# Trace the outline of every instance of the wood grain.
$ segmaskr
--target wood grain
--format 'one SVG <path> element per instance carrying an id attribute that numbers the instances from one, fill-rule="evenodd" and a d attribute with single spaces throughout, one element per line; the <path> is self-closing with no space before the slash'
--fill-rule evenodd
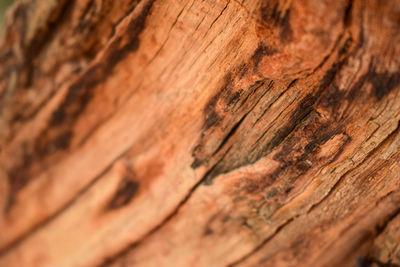
<path id="1" fill-rule="evenodd" d="M 400 2 L 396 0 L 283 0 L 122 0 L 43 1 L 26 0 L 16 3 L 8 13 L 7 28 L 0 47 L 0 266 L 347 266 L 400 265 L 399 213 L 400 209 Z"/>

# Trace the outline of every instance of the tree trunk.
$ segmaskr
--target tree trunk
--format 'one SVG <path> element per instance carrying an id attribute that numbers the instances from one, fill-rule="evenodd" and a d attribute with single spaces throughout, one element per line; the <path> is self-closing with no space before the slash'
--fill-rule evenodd
<path id="1" fill-rule="evenodd" d="M 400 257 L 400 0 L 356 0 L 78 0 L 22 0 L 8 12 L 7 27 L 0 49 L 0 149 L 0 266 L 363 266 L 399 266 Z"/>

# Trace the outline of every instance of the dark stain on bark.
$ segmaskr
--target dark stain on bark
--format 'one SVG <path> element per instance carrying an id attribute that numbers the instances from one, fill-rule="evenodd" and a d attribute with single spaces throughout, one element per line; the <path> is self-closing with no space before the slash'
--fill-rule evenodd
<path id="1" fill-rule="evenodd" d="M 335 77 L 339 71 L 342 65 L 343 64 L 338 63 L 334 63 L 327 71 L 323 77 L 321 82 L 319 86 L 320 90 L 323 90 L 327 88 L 333 81 Z"/>
<path id="2" fill-rule="evenodd" d="M 50 121 L 50 126 L 53 127 L 57 125 L 66 124 L 65 120 L 74 121 L 85 108 L 92 97 L 94 88 L 101 83 L 104 82 L 113 71 L 119 62 L 123 60 L 127 55 L 135 51 L 139 48 L 139 37 L 145 26 L 145 22 L 154 1 L 150 1 L 143 9 L 141 13 L 133 20 L 129 24 L 126 33 L 114 41 L 111 45 L 110 52 L 105 57 L 104 62 L 95 65 L 86 71 L 82 78 L 70 86 L 66 97 L 64 101 L 53 113 L 53 115 Z M 129 38 L 128 41 L 124 39 Z"/>
<path id="3" fill-rule="evenodd" d="M 380 100 L 390 93 L 394 89 L 400 85 L 400 72 L 392 73 L 386 72 L 380 73 L 374 72 L 370 72 L 367 78 L 373 87 L 373 92 L 375 96 L 378 100 Z"/>
<path id="4" fill-rule="evenodd" d="M 344 150 L 347 145 L 352 139 L 345 131 L 342 123 L 335 122 L 331 119 L 321 121 L 321 117 L 317 113 L 313 112 L 314 106 L 320 105 L 324 107 L 333 106 L 331 112 L 334 116 L 336 106 L 342 104 L 346 98 L 345 95 L 346 91 L 342 90 L 338 90 L 337 86 L 333 85 L 330 89 L 325 91 L 323 95 L 318 98 L 314 96 L 310 96 L 304 99 L 298 109 L 293 118 L 298 122 L 299 131 L 295 134 L 302 137 L 303 141 L 296 137 L 289 138 L 283 145 L 279 152 L 274 156 L 274 160 L 278 161 L 282 164 L 271 174 L 271 180 L 276 180 L 279 175 L 290 166 L 294 168 L 298 175 L 292 182 L 305 173 L 312 167 L 312 162 L 326 162 L 331 163 L 337 160 Z M 335 153 L 327 158 L 316 158 L 321 146 L 333 138 L 338 135 L 343 135 L 345 139 Z M 301 126 L 301 122 L 305 120 L 307 118 L 306 125 Z M 312 113 L 314 115 L 308 115 Z"/>
<path id="5" fill-rule="evenodd" d="M 276 181 L 285 172 L 285 176 L 292 177 L 289 179 L 289 183 L 293 183 L 300 177 L 313 167 L 313 162 L 324 163 L 322 162 L 330 163 L 334 162 L 342 153 L 346 145 L 351 141 L 351 137 L 347 135 L 347 133 L 343 131 L 341 127 L 333 128 L 330 127 L 331 123 L 319 125 L 314 126 L 318 129 L 313 132 L 311 136 L 307 136 L 309 143 L 302 148 L 299 155 L 295 151 L 295 147 L 300 144 L 297 139 L 288 140 L 283 146 L 279 152 L 274 156 L 274 160 L 280 162 L 280 166 L 275 169 L 269 176 L 272 181 Z M 317 155 L 320 150 L 320 146 L 324 145 L 329 140 L 339 134 L 344 134 L 347 138 L 345 141 L 340 147 L 336 153 L 328 158 L 318 158 Z"/>
<path id="6" fill-rule="evenodd" d="M 56 134 L 54 137 L 50 138 L 50 142 L 48 139 L 41 139 L 39 138 L 35 144 L 35 155 L 39 158 L 43 158 L 52 153 L 59 150 L 64 150 L 68 149 L 69 146 L 73 136 L 73 134 L 72 130 L 68 129 L 69 130 L 62 131 Z"/>
<path id="7" fill-rule="evenodd" d="M 26 185 L 29 181 L 29 174 L 27 170 L 31 163 L 32 159 L 31 155 L 27 154 L 25 154 L 19 166 L 11 169 L 8 173 L 9 190 L 8 197 L 4 212 L 7 213 L 11 208 L 14 203 L 15 203 L 16 193 Z"/>
<path id="8" fill-rule="evenodd" d="M 358 256 L 355 261 L 356 265 L 356 267 L 376 267 L 374 266 L 382 267 L 400 267 L 400 265 L 393 263 L 389 260 L 388 262 L 383 262 L 379 260 L 369 256 L 365 256 L 365 257 Z"/>
<path id="9" fill-rule="evenodd" d="M 106 56 L 104 62 L 95 65 L 86 71 L 82 78 L 77 81 L 69 87 L 68 92 L 64 100 L 53 113 L 50 122 L 50 129 L 59 126 L 72 125 L 80 114 L 84 111 L 94 94 L 93 89 L 100 84 L 105 81 L 115 68 L 119 62 L 123 60 L 127 55 L 137 50 L 139 46 L 139 36 L 145 26 L 145 22 L 153 1 L 150 1 L 143 9 L 139 16 L 129 24 L 127 32 L 115 41 L 111 46 L 110 52 Z M 124 38 L 130 38 L 127 40 Z"/>
<path id="10" fill-rule="evenodd" d="M 272 139 L 266 144 L 262 145 L 262 149 L 259 150 L 257 154 L 252 157 L 251 163 L 255 162 L 261 158 L 267 155 L 278 146 L 283 143 L 286 138 L 294 131 L 296 127 L 298 127 L 303 120 L 313 111 L 317 98 L 316 96 L 312 94 L 306 95 L 293 112 L 289 121 L 287 125 L 284 126 L 277 131 Z M 289 150 L 285 145 L 282 150 Z"/>
<path id="11" fill-rule="evenodd" d="M 256 96 L 256 95 L 268 90 L 271 83 L 267 83 L 267 79 L 258 80 L 246 89 L 240 89 L 234 92 L 232 74 L 229 73 L 224 79 L 224 84 L 218 92 L 207 103 L 204 110 L 204 116 L 203 131 L 198 144 L 193 150 L 192 153 L 194 160 L 191 166 L 194 170 L 195 169 L 209 161 L 214 155 L 218 154 L 239 128 L 249 112 L 252 106 L 256 105 L 262 96 L 263 94 Z M 214 150 L 203 151 L 207 141 L 207 137 L 214 135 L 214 134 L 219 131 L 225 132 L 224 136 Z M 243 114 L 235 120 L 230 118 L 229 114 Z M 217 128 L 222 121 L 223 121 L 228 124 Z M 220 172 L 219 167 L 211 172 Z"/>
<path id="12" fill-rule="evenodd" d="M 75 29 L 74 30 L 75 33 L 79 33 L 82 34 L 83 32 L 91 27 L 93 22 L 93 18 L 96 14 L 97 3 L 93 0 L 91 0 L 86 6 L 83 10 L 83 11 L 80 18 L 78 19 L 79 23 Z"/>
<path id="13" fill-rule="evenodd" d="M 240 65 L 238 69 L 239 73 L 239 78 L 242 79 L 248 71 L 248 66 L 244 63 Z"/>
<path id="14" fill-rule="evenodd" d="M 217 176 L 221 174 L 228 173 L 229 171 L 230 170 L 235 168 L 233 166 L 237 165 L 237 166 L 241 164 L 238 164 L 235 160 L 229 159 L 231 160 L 224 160 L 219 163 L 218 163 L 209 171 L 205 174 L 204 179 L 204 185 L 212 185 L 213 181 L 213 179 Z"/>
<path id="15" fill-rule="evenodd" d="M 206 225 L 204 229 L 203 236 L 208 236 L 214 234 L 214 230 L 212 228 L 212 224 L 216 221 L 219 216 L 219 213 L 215 213 L 217 214 L 213 214 L 207 221 Z"/>
<path id="16" fill-rule="evenodd" d="M 253 54 L 251 58 L 254 63 L 253 71 L 257 71 L 258 69 L 259 64 L 265 56 L 269 56 L 273 55 L 277 53 L 277 50 L 274 48 L 270 46 L 260 43 L 257 48 Z"/>
<path id="17" fill-rule="evenodd" d="M 67 130 L 62 132 L 54 138 L 52 142 L 49 143 L 54 147 L 55 147 L 55 150 L 64 150 L 68 148 L 71 140 L 73 136 L 73 134 L 71 130 Z M 44 151 L 44 154 L 48 153 L 46 152 L 48 151 Z"/>
<path id="18" fill-rule="evenodd" d="M 242 123 L 246 117 L 247 116 L 244 116 L 235 124 L 234 125 L 228 133 L 224 138 L 217 148 L 213 154 L 215 155 L 218 151 L 220 151 L 223 146 L 224 148 L 224 146 L 237 131 L 239 127 Z"/>
<path id="19" fill-rule="evenodd" d="M 226 103 L 228 107 L 231 106 L 235 106 L 240 100 L 240 98 L 243 94 L 243 89 L 241 89 L 228 95 L 226 99 Z"/>
<path id="20" fill-rule="evenodd" d="M 348 54 L 350 50 L 353 40 L 351 37 L 347 38 L 343 45 L 340 46 L 337 56 L 337 61 L 334 63 L 332 65 L 326 72 L 323 77 L 319 85 L 317 94 L 320 94 L 327 88 L 332 84 L 336 76 L 342 68 L 346 63 L 348 59 Z"/>
<path id="21" fill-rule="evenodd" d="M 340 90 L 338 86 L 334 83 L 328 90 L 329 94 L 326 94 L 321 97 L 320 101 L 321 105 L 325 108 L 331 107 L 333 111 L 334 110 L 337 110 L 343 102 L 341 102 L 345 99 L 346 91 L 344 90 Z"/>
<path id="22" fill-rule="evenodd" d="M 192 156 L 194 159 L 191 165 L 192 170 L 193 169 L 196 169 L 202 165 L 204 164 L 203 160 L 197 155 L 201 153 L 202 147 L 201 145 L 197 145 L 193 150 L 192 152 Z"/>
<path id="23" fill-rule="evenodd" d="M 274 197 L 278 194 L 278 189 L 274 187 L 272 188 L 268 191 L 267 192 L 265 195 L 265 200 L 268 200 Z"/>
<path id="24" fill-rule="evenodd" d="M 213 179 L 218 175 L 226 173 L 245 165 L 252 164 L 270 153 L 279 146 L 283 144 L 281 150 L 274 158 L 281 162 L 280 166 L 271 174 L 266 179 L 265 184 L 275 181 L 280 174 L 290 166 L 297 170 L 298 176 L 306 172 L 311 167 L 307 160 L 309 156 L 317 153 L 317 148 L 322 145 L 334 136 L 344 132 L 343 128 L 331 129 L 329 124 L 318 123 L 320 129 L 313 129 L 313 135 L 308 137 L 309 142 L 304 149 L 304 153 L 295 157 L 292 155 L 294 150 L 300 141 L 290 137 L 313 112 L 316 106 L 320 104 L 324 105 L 332 106 L 331 113 L 337 117 L 339 116 L 334 108 L 343 105 L 343 101 L 346 99 L 351 103 L 355 98 L 345 98 L 347 91 L 338 89 L 334 82 L 336 76 L 343 66 L 348 61 L 346 56 L 353 40 L 349 37 L 339 49 L 337 57 L 337 60 L 325 74 L 318 85 L 307 95 L 303 98 L 292 113 L 291 118 L 286 125 L 277 130 L 271 140 L 267 142 L 259 139 L 255 145 L 255 149 L 248 151 L 236 151 L 235 145 L 226 155 L 225 158 L 216 164 L 205 176 L 205 184 L 211 184 Z M 199 164 L 199 161 L 194 161 Z"/>
<path id="25" fill-rule="evenodd" d="M 84 110 L 92 97 L 93 94 L 92 89 L 96 86 L 102 81 L 104 73 L 100 65 L 95 65 L 86 71 L 83 77 L 69 87 L 68 92 L 64 100 L 57 108 L 52 114 L 49 124 L 51 128 L 67 124 L 71 124 Z"/>
<path id="26" fill-rule="evenodd" d="M 280 38 L 284 44 L 291 41 L 293 37 L 293 31 L 290 24 L 290 10 L 286 10 L 285 14 L 282 19 L 280 24 L 281 24 Z"/>
<path id="27" fill-rule="evenodd" d="M 345 147 L 352 141 L 352 139 L 346 132 L 342 133 L 346 136 L 346 140 L 344 141 L 343 145 L 341 145 L 339 149 L 335 154 L 331 160 L 330 159 L 329 164 L 336 161 L 343 152 Z"/>
<path id="28" fill-rule="evenodd" d="M 218 90 L 217 94 L 214 95 L 207 103 L 203 111 L 204 115 L 204 118 L 203 129 L 206 130 L 218 124 L 219 120 L 220 120 L 220 116 L 217 112 L 217 103 L 222 100 L 221 99 L 226 98 L 231 99 L 231 100 L 227 102 L 232 102 L 235 97 L 232 98 L 231 96 L 233 88 L 233 84 L 232 77 L 231 73 L 228 73 L 225 77 L 223 86 Z"/>
<path id="29" fill-rule="evenodd" d="M 336 124 L 332 121 L 324 122 L 319 121 L 318 117 L 314 111 L 317 105 L 328 106 L 332 107 L 331 113 L 335 113 L 335 107 L 343 104 L 347 92 L 344 90 L 339 90 L 333 81 L 339 69 L 338 65 L 334 65 L 331 69 L 325 76 L 316 90 L 303 98 L 293 112 L 286 125 L 277 130 L 272 139 L 266 143 L 260 142 L 255 150 L 251 151 L 236 151 L 235 147 L 205 175 L 205 184 L 211 184 L 213 179 L 218 175 L 229 172 L 242 166 L 252 164 L 270 153 L 281 145 L 280 151 L 274 156 L 274 160 L 280 162 L 280 165 L 270 174 L 265 179 L 263 186 L 269 185 L 290 168 L 296 175 L 292 180 L 292 182 L 305 173 L 312 167 L 312 162 L 323 160 L 335 161 L 341 154 L 347 144 L 351 141 L 351 137 L 345 132 L 341 124 Z M 324 145 L 330 139 L 339 134 L 343 134 L 346 138 L 341 146 L 335 154 L 330 156 L 330 159 L 319 159 L 315 158 L 319 151 L 320 146 Z M 302 141 L 297 136 L 302 132 Z M 317 116 L 317 119 L 313 119 L 313 116 Z M 308 125 L 303 126 L 307 121 Z M 328 86 L 329 90 L 325 90 Z"/>
<path id="30" fill-rule="evenodd" d="M 139 185 L 141 185 L 136 181 L 132 180 L 132 177 L 125 177 L 120 183 L 118 186 L 117 190 L 112 198 L 108 203 L 106 206 L 106 210 L 109 211 L 119 209 L 129 204 L 134 197 L 137 193 L 139 189 Z"/>
<path id="31" fill-rule="evenodd" d="M 206 129 L 208 129 L 217 124 L 219 123 L 220 117 L 217 112 L 213 109 L 207 109 L 205 112 L 205 118 L 203 126 Z M 209 108 L 211 107 L 210 105 Z"/>
<path id="32" fill-rule="evenodd" d="M 21 2 L 17 4 L 16 3 L 14 12 L 12 13 L 13 17 L 12 18 L 13 24 L 8 27 L 5 32 L 4 40 L 10 43 L 8 47 L 8 51 L 4 51 L 7 47 L 7 45 L 4 44 L 0 53 L 0 63 L 5 67 L 0 68 L 0 80 L 7 80 L 8 78 L 8 83 L 10 82 L 9 78 L 13 72 L 19 74 L 20 74 L 21 70 L 23 67 L 23 62 L 21 62 L 21 58 L 16 56 L 15 47 L 19 47 L 22 52 L 25 48 L 26 36 L 29 10 L 33 7 L 31 2 Z M 7 90 L 6 89 L 10 84 L 4 83 L 4 87 L 0 88 L 1 99 L 0 100 L 0 110 L 6 109 L 10 102 L 9 99 L 3 97 Z M 23 83 L 25 77 L 22 75 L 18 75 L 17 85 Z M 16 120 L 19 115 L 20 111 L 13 111 L 18 114 L 13 114 L 11 119 L 12 121 Z M 17 93 L 13 92 L 14 96 Z"/>
<path id="33" fill-rule="evenodd" d="M 344 24 L 345 26 L 349 26 L 351 22 L 352 18 L 353 1 L 355 0 L 348 0 L 347 2 L 347 6 L 345 7 L 344 14 L 344 20 L 343 18 Z"/>
<path id="34" fill-rule="evenodd" d="M 24 77 L 20 81 L 23 87 L 27 88 L 32 86 L 34 82 L 34 77 L 36 76 L 37 70 L 34 63 L 42 51 L 45 46 L 46 42 L 52 39 L 57 31 L 58 27 L 67 19 L 72 11 L 75 1 L 60 0 L 56 8 L 52 12 L 52 16 L 50 16 L 46 22 L 47 25 L 45 29 L 42 29 L 36 32 L 32 40 L 24 40 L 24 60 L 21 66 L 22 68 L 21 74 L 19 78 Z M 35 5 L 29 9 L 36 9 Z"/>
<path id="35" fill-rule="evenodd" d="M 20 39 L 20 43 L 21 45 L 25 45 L 26 36 L 26 32 L 28 28 L 27 26 L 28 20 L 28 11 L 30 10 L 31 6 L 32 3 L 26 2 L 24 3 L 20 3 L 17 7 L 15 11 L 13 19 L 14 23 L 13 27 L 15 27 L 19 34 Z"/>
<path id="36" fill-rule="evenodd" d="M 382 99 L 400 85 L 400 72 L 390 72 L 386 71 L 382 72 L 377 72 L 374 68 L 372 62 L 371 63 L 368 72 L 361 76 L 355 84 L 351 87 L 350 92 L 347 97 L 349 99 L 354 99 L 361 94 L 361 90 L 365 83 L 369 83 L 372 87 L 372 92 L 378 101 L 382 100 Z"/>
<path id="37" fill-rule="evenodd" d="M 106 56 L 105 60 L 98 64 L 93 66 L 86 71 L 82 77 L 70 86 L 64 100 L 53 113 L 49 121 L 48 128 L 43 131 L 34 142 L 33 148 L 24 155 L 23 160 L 8 172 L 10 187 L 11 188 L 10 195 L 15 196 L 32 178 L 31 165 L 35 162 L 41 162 L 48 156 L 58 150 L 64 150 L 68 149 L 73 136 L 72 128 L 77 119 L 87 106 L 93 96 L 95 87 L 106 80 L 115 68 L 117 64 L 129 54 L 138 49 L 140 34 L 144 29 L 146 20 L 154 0 L 148 3 L 137 17 L 129 23 L 127 31 L 124 35 L 119 38 L 111 45 L 112 49 Z M 15 200 L 10 200 L 7 206 L 8 211 L 11 207 Z M 128 183 L 128 190 L 134 191 L 132 183 Z"/>
<path id="38" fill-rule="evenodd" d="M 322 124 L 314 133 L 313 139 L 305 146 L 304 151 L 305 149 L 305 154 L 303 155 L 311 154 L 318 148 L 322 145 L 324 144 L 334 136 L 340 133 L 342 133 L 342 129 L 341 128 L 331 129 L 330 124 L 326 123 L 328 124 Z"/>
<path id="39" fill-rule="evenodd" d="M 283 43 L 286 43 L 291 41 L 293 37 L 293 32 L 292 28 L 290 24 L 290 15 L 291 11 L 290 9 L 284 10 L 279 10 L 279 1 L 276 0 L 272 1 L 264 1 L 261 7 L 261 16 L 262 20 L 268 24 L 271 24 L 276 27 L 279 27 L 280 31 L 280 38 Z"/>

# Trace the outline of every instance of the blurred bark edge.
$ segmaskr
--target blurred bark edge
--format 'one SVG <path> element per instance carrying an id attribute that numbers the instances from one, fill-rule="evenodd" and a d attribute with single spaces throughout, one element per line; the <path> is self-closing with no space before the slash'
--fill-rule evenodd
<path id="1" fill-rule="evenodd" d="M 356 0 L 125 0 L 81 0 L 77 1 L 25 0 L 14 4 L 8 13 L 4 37 L 0 44 L 0 266 L 264 266 L 400 266 L 400 1 Z"/>

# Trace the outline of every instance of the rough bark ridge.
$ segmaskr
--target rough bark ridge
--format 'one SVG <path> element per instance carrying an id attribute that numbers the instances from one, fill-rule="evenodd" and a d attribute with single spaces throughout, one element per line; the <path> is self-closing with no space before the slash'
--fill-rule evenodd
<path id="1" fill-rule="evenodd" d="M 400 265 L 400 2 L 396 0 L 203 0 L 73 0 L 69 1 L 25 0 L 15 5 L 8 14 L 7 29 L 0 47 L 0 266 L 337 266 Z"/>

